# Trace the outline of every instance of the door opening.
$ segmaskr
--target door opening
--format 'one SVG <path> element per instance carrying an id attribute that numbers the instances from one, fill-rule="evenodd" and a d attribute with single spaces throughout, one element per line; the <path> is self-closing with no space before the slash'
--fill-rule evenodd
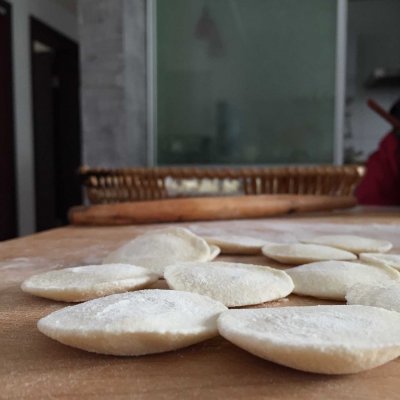
<path id="1" fill-rule="evenodd" d="M 81 161 L 80 111 L 79 102 L 79 49 L 77 43 L 57 32 L 36 19 L 31 18 L 31 42 L 34 139 L 35 171 L 36 227 L 38 231 L 63 225 L 67 223 L 67 213 L 69 208 L 74 205 L 80 204 L 82 199 L 79 179 L 77 171 Z"/>
<path id="2" fill-rule="evenodd" d="M 15 168 L 14 137 L 13 102 L 12 56 L 11 39 L 11 7 L 7 2 L 0 0 L 0 240 L 4 240 L 12 238 L 17 235 Z"/>

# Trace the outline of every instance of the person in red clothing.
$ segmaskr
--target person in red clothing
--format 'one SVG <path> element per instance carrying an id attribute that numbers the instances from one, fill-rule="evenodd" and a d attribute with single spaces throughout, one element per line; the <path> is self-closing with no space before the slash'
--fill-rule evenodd
<path id="1" fill-rule="evenodd" d="M 395 127 L 381 141 L 378 148 L 369 158 L 366 165 L 367 169 L 366 174 L 357 188 L 355 194 L 359 204 L 368 205 L 381 205 L 389 206 L 400 205 L 400 129 Z M 400 127 L 400 99 L 390 108 L 390 114 L 398 120 Z"/>

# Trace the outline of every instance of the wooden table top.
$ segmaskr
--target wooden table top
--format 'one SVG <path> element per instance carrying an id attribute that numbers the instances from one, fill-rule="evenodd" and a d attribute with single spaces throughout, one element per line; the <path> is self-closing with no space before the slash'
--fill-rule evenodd
<path id="1" fill-rule="evenodd" d="M 93 354 L 65 346 L 42 335 L 36 328 L 37 320 L 67 304 L 30 296 L 19 289 L 21 281 L 35 273 L 61 267 L 98 263 L 111 250 L 146 230 L 159 228 L 159 225 L 115 227 L 67 227 L 48 231 L 23 238 L 0 243 L 0 399 L 41 398 L 64 398 L 97 399 L 124 398 L 147 399 L 256 399 L 260 398 L 277 399 L 400 399 L 400 358 L 378 368 L 355 375 L 329 376 L 301 372 L 260 359 L 236 347 L 220 337 L 175 352 L 138 357 L 118 357 Z M 319 233 L 351 233 L 391 240 L 395 246 L 393 252 L 400 251 L 400 209 L 364 209 L 333 213 L 315 214 L 272 219 L 175 224 L 188 227 L 201 234 L 228 232 L 288 242 Z M 291 295 L 289 299 L 262 306 L 278 306 L 325 304 L 329 302 Z M 277 266 L 279 265 L 262 256 L 222 256 L 220 260 L 236 260 L 241 262 Z M 162 280 L 156 287 L 164 287 Z"/>

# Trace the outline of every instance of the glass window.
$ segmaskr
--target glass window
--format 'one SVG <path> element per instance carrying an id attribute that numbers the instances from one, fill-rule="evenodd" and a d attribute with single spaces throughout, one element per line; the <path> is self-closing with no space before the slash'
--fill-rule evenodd
<path id="1" fill-rule="evenodd" d="M 159 165 L 176 164 L 297 164 L 328 163 L 333 161 L 336 30 L 336 1 L 311 0 L 156 0 L 157 52 L 157 161 Z"/>

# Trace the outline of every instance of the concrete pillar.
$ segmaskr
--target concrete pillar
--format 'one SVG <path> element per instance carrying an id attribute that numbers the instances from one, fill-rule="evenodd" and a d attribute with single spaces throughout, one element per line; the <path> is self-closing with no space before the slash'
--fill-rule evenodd
<path id="1" fill-rule="evenodd" d="M 148 145 L 146 122 L 147 109 L 146 90 L 146 0 L 79 0 L 79 37 L 81 49 L 81 90 L 83 158 L 85 164 L 90 166 L 123 167 L 142 165 L 147 165 Z"/>

